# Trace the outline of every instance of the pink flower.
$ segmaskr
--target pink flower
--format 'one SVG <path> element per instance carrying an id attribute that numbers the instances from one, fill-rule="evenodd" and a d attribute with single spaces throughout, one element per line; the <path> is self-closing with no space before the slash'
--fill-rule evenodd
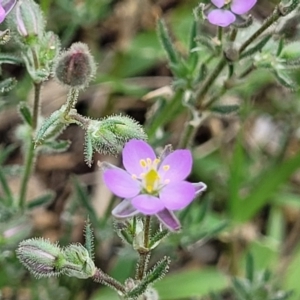
<path id="1" fill-rule="evenodd" d="M 0 3 L 0 23 L 2 23 L 5 19 L 6 17 L 16 4 L 17 0 L 1 0 Z"/>
<path id="2" fill-rule="evenodd" d="M 209 22 L 214 25 L 220 26 L 222 27 L 226 27 L 233 23 L 236 19 L 236 15 L 241 15 L 246 13 L 252 9 L 255 4 L 256 4 L 257 0 L 231 0 L 230 10 L 228 9 L 223 9 L 224 5 L 229 2 L 225 0 L 211 0 L 211 2 L 219 9 L 215 9 L 210 12 L 207 17 Z"/>
<path id="3" fill-rule="evenodd" d="M 125 146 L 122 153 L 125 170 L 116 167 L 105 163 L 101 164 L 104 170 L 103 177 L 105 183 L 110 190 L 116 195 L 124 199 L 111 213 L 118 218 L 124 218 L 131 217 L 139 213 L 146 215 L 154 215 L 168 228 L 173 231 L 180 229 L 180 224 L 172 211 L 181 210 L 191 203 L 195 197 L 206 189 L 206 185 L 201 182 L 193 184 L 184 180 L 190 174 L 192 167 L 192 156 L 190 150 L 176 150 L 172 153 L 169 147 L 166 147 L 161 156 L 157 158 L 155 152 L 146 142 L 139 140 L 130 140 Z"/>

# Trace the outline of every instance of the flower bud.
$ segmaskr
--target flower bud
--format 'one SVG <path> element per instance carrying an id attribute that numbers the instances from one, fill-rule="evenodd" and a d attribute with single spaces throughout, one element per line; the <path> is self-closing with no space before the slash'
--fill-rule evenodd
<path id="1" fill-rule="evenodd" d="M 37 277 L 43 277 L 56 276 L 62 273 L 62 266 L 64 265 L 65 261 L 62 251 L 57 244 L 53 244 L 49 241 L 42 238 L 38 238 L 36 239 L 30 239 L 22 241 L 19 245 L 17 251 L 17 256 L 21 262 L 25 265 L 25 267 Z"/>
<path id="2" fill-rule="evenodd" d="M 15 12 L 16 26 L 18 33 L 23 37 L 25 41 L 29 44 L 35 41 L 37 37 L 41 37 L 43 34 L 45 23 L 42 12 L 39 6 L 32 0 L 20 0 L 17 4 Z"/>
<path id="3" fill-rule="evenodd" d="M 86 87 L 89 83 L 95 74 L 95 63 L 94 59 L 90 53 L 88 48 L 86 44 L 78 42 L 73 44 L 70 49 L 62 53 L 58 58 L 54 66 L 54 74 L 58 81 L 63 84 L 81 89 Z"/>
<path id="4" fill-rule="evenodd" d="M 90 165 L 92 161 L 92 156 L 94 151 L 99 152 L 105 154 L 110 154 L 115 155 L 121 151 L 125 143 L 131 139 L 135 139 L 146 140 L 147 136 L 143 130 L 142 126 L 135 121 L 131 118 L 126 116 L 111 116 L 101 120 L 90 120 L 87 128 L 85 146 L 85 158 L 86 162 Z"/>
<path id="5" fill-rule="evenodd" d="M 64 255 L 67 262 L 64 266 L 63 269 L 64 274 L 71 277 L 75 277 L 83 279 L 91 277 L 94 275 L 97 269 L 86 248 L 80 244 L 71 244 L 71 245 L 65 248 L 64 251 Z"/>

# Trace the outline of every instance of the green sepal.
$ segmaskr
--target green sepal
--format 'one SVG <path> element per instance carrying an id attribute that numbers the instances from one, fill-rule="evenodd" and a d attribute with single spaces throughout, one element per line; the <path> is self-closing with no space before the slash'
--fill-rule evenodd
<path id="1" fill-rule="evenodd" d="M 84 157 L 85 161 L 90 168 L 93 162 L 93 154 L 94 150 L 93 147 L 91 134 L 90 132 L 86 132 L 85 137 L 85 138 Z"/>
<path id="2" fill-rule="evenodd" d="M 6 64 L 19 65 L 23 64 L 23 60 L 19 57 L 15 55 L 4 53 L 0 53 L 0 64 Z"/>
<path id="3" fill-rule="evenodd" d="M 95 274 L 96 270 L 95 264 L 89 254 L 88 250 L 81 244 L 77 243 L 78 244 L 71 244 L 66 247 L 63 251 L 65 260 L 67 261 L 62 267 L 64 274 L 70 277 L 74 277 L 82 279 L 90 278 Z"/>
<path id="4" fill-rule="evenodd" d="M 149 248 L 152 249 L 164 238 L 169 234 L 169 230 L 163 229 L 165 230 L 157 231 L 151 238 L 149 244 Z"/>
<path id="5" fill-rule="evenodd" d="M 14 78 L 8 78 L 6 79 L 5 79 L 1 81 L 0 82 L 0 93 L 6 93 L 10 91 L 16 86 L 17 82 L 18 81 Z"/>
<path id="6" fill-rule="evenodd" d="M 195 40 L 203 46 L 213 54 L 217 54 L 216 46 L 212 40 L 212 39 L 202 35 L 200 35 L 196 37 Z M 196 46 L 195 48 L 190 51 L 197 51 L 198 49 Z"/>
<path id="7" fill-rule="evenodd" d="M 67 151 L 70 146 L 71 142 L 68 140 L 48 140 L 44 141 L 40 150 L 40 151 L 48 153 L 54 153 L 52 152 L 58 153 Z"/>
<path id="8" fill-rule="evenodd" d="M 34 199 L 29 201 L 26 206 L 28 210 L 31 210 L 40 207 L 45 206 L 51 203 L 53 200 L 55 196 L 55 193 L 52 191 L 48 191 L 48 192 Z"/>
<path id="9" fill-rule="evenodd" d="M 212 106 L 209 110 L 215 113 L 224 114 L 228 114 L 239 111 L 240 106 L 238 105 L 218 105 L 216 106 Z"/>
<path id="10" fill-rule="evenodd" d="M 32 126 L 32 117 L 31 112 L 27 104 L 28 103 L 22 102 L 21 102 L 19 106 L 19 111 L 24 121 L 30 126 Z"/>
<path id="11" fill-rule="evenodd" d="M 170 259 L 169 257 L 165 257 L 157 263 L 146 275 L 144 279 L 139 282 L 137 286 L 130 291 L 124 296 L 127 298 L 136 298 L 144 293 L 149 285 L 161 279 L 162 279 L 169 269 Z"/>
<path id="12" fill-rule="evenodd" d="M 250 56 L 254 54 L 259 51 L 261 51 L 263 47 L 267 44 L 270 39 L 271 39 L 272 35 L 268 35 L 266 36 L 254 46 L 244 52 L 240 55 L 240 59 L 242 59 Z"/>
<path id="13" fill-rule="evenodd" d="M 93 230 L 90 223 L 89 219 L 87 219 L 84 230 L 85 240 L 85 247 L 87 250 L 91 259 L 94 260 L 94 235 Z"/>
<path id="14" fill-rule="evenodd" d="M 244 22 L 235 22 L 232 24 L 230 25 L 233 27 L 239 29 L 246 28 L 250 27 L 253 23 L 253 19 L 251 15 L 250 14 Z"/>
<path id="15" fill-rule="evenodd" d="M 273 74 L 274 74 L 278 82 L 285 87 L 292 90 L 293 91 L 297 90 L 299 87 L 295 81 L 285 72 L 283 70 L 279 71 L 277 70 L 273 70 Z"/>

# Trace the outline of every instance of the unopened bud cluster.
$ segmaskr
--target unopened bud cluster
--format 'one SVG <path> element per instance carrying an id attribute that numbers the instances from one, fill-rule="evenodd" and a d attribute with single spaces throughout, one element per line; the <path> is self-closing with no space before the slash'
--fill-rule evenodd
<path id="1" fill-rule="evenodd" d="M 94 263 L 90 257 L 88 251 L 80 244 L 72 244 L 62 250 L 57 244 L 54 244 L 49 241 L 42 238 L 37 238 L 35 239 L 29 239 L 21 242 L 16 252 L 19 259 L 31 273 L 32 273 L 37 277 L 44 277 L 57 276 L 61 274 L 64 274 L 71 277 L 84 278 L 92 277 L 96 271 Z"/>

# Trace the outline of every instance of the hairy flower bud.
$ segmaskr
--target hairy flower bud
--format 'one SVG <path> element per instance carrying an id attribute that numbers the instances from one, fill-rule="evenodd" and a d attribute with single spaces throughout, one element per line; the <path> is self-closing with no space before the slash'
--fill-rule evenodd
<path id="1" fill-rule="evenodd" d="M 63 84 L 81 89 L 86 87 L 89 83 L 95 74 L 95 63 L 94 59 L 90 53 L 88 48 L 86 44 L 79 42 L 71 45 L 70 49 L 62 53 L 58 58 L 54 66 L 54 74 L 58 81 Z"/>
<path id="2" fill-rule="evenodd" d="M 22 241 L 19 245 L 17 251 L 17 256 L 21 262 L 25 265 L 25 267 L 37 277 L 43 277 L 56 276 L 62 273 L 62 266 L 64 265 L 65 261 L 62 251 L 58 245 L 50 243 L 50 241 L 40 238 L 35 239 L 30 239 Z"/>
<path id="3" fill-rule="evenodd" d="M 95 265 L 86 248 L 80 244 L 71 244 L 71 245 L 65 248 L 64 251 L 64 255 L 68 263 L 64 266 L 64 271 L 63 269 L 64 274 L 71 277 L 75 277 L 83 279 L 91 277 L 94 275 L 97 269 Z"/>
<path id="4" fill-rule="evenodd" d="M 42 12 L 39 6 L 32 0 L 20 0 L 16 6 L 15 12 L 16 28 L 18 32 L 24 39 L 28 43 L 34 42 L 37 37 L 41 37 L 43 34 L 45 23 Z"/>
<path id="5" fill-rule="evenodd" d="M 90 165 L 92 161 L 92 156 L 94 151 L 106 154 L 107 153 L 114 155 L 121 151 L 125 143 L 131 139 L 147 140 L 147 137 L 141 125 L 131 118 L 126 116 L 111 116 L 101 120 L 90 120 L 87 130 L 86 134 L 85 155 L 86 162 Z"/>

